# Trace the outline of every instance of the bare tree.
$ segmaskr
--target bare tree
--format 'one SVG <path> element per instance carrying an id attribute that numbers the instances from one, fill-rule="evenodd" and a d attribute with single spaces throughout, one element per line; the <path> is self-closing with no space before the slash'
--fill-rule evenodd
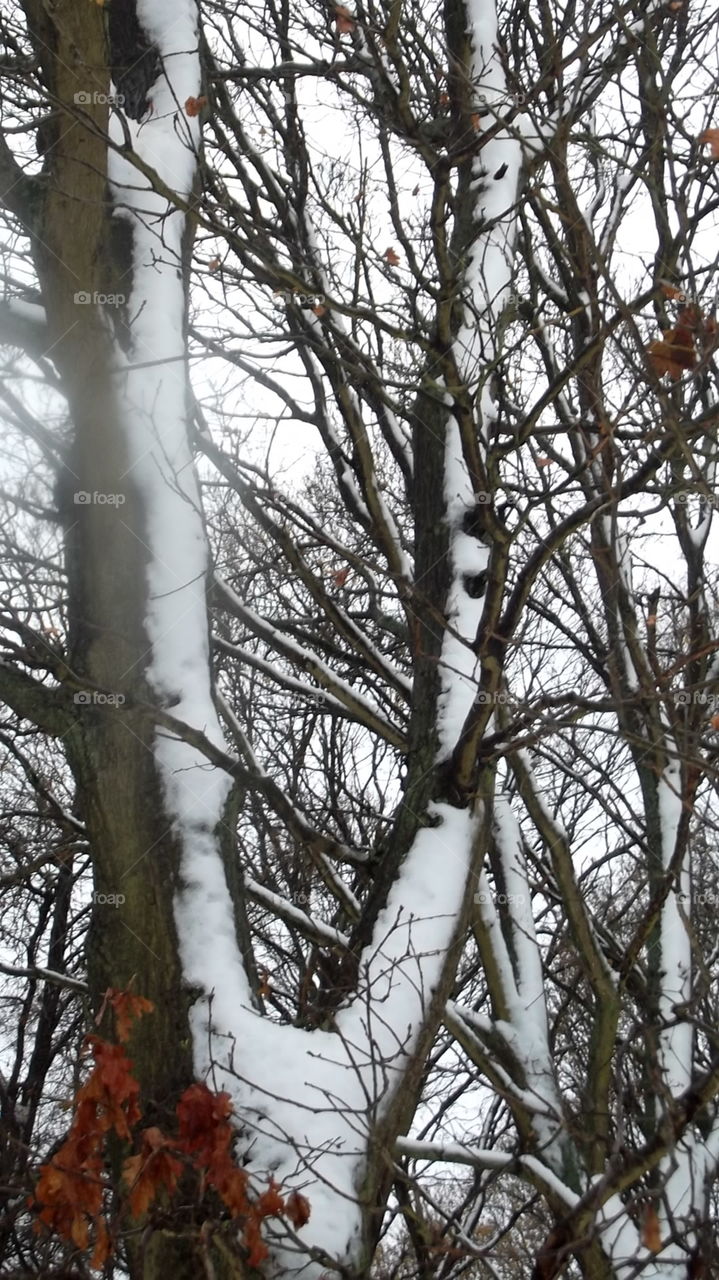
<path id="1" fill-rule="evenodd" d="M 231 1095 L 237 1123 L 235 1154 L 259 1193 L 269 1177 L 308 1196 L 312 1216 L 302 1227 L 268 1217 L 266 1275 L 396 1275 L 689 1280 L 719 1266 L 711 1231 L 719 1141 L 714 935 L 717 644 L 712 535 L 716 456 L 716 7 L 527 2 L 268 6 L 108 1 L 108 9 L 61 0 L 7 13 L 3 80 L 6 285 L 0 328 L 7 350 L 2 394 L 9 438 L 2 692 L 7 778 L 3 881 L 32 937 L 5 966 L 9 1002 L 23 1001 L 4 1098 L 4 1256 L 19 1274 L 90 1273 L 88 1249 L 29 1233 L 29 1170 L 62 1135 L 54 1082 L 71 1092 L 82 1020 L 103 1015 L 106 991 L 134 991 L 154 1004 L 129 1040 L 146 1126 L 169 1133 L 178 1101 L 197 1078 Z M 245 1276 L 258 1258 L 210 1190 L 172 1200 L 120 1225 L 107 1274 Z M 142 1150 L 135 1132 L 106 1175 L 122 1206 L 121 1154 Z M 408 1247 L 379 1241 L 391 1219 L 403 1221 Z M 437 1167 L 449 1167 L 448 1190 L 437 1194 Z"/>

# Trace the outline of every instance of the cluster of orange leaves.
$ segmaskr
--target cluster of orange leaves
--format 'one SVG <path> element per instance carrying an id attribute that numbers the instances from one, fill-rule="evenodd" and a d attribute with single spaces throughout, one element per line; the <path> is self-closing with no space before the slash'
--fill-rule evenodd
<path id="1" fill-rule="evenodd" d="M 717 344 L 717 323 L 715 317 L 705 317 L 698 305 L 685 302 L 685 295 L 678 288 L 664 284 L 661 289 L 670 301 L 684 301 L 678 312 L 675 326 L 665 331 L 661 339 L 653 341 L 646 350 L 657 377 L 667 374 L 674 380 L 680 378 L 685 371 L 695 368 L 699 363 L 701 357 L 706 355 Z"/>
<path id="2" fill-rule="evenodd" d="M 295 1191 L 283 1198 L 275 1181 L 254 1201 L 248 1198 L 248 1176 L 232 1159 L 232 1104 L 227 1092 L 214 1093 L 202 1082 L 193 1083 L 182 1095 L 176 1106 L 177 1134 L 169 1137 L 154 1125 L 133 1134 L 142 1118 L 139 1102 L 140 1089 L 124 1047 L 135 1019 L 153 1010 L 151 1002 L 127 992 L 107 991 L 101 1014 L 108 1005 L 114 1011 L 117 1045 L 91 1033 L 84 1042 L 94 1061 L 90 1075 L 76 1093 L 73 1118 L 68 1136 L 49 1162 L 42 1165 L 31 1206 L 37 1210 L 37 1230 L 45 1226 L 84 1251 L 91 1248 L 90 1267 L 102 1270 L 112 1250 L 111 1230 L 103 1209 L 111 1183 L 106 1171 L 105 1144 L 110 1133 L 129 1144 L 135 1136 L 140 1150 L 124 1159 L 122 1173 L 124 1205 L 132 1219 L 142 1218 L 161 1197 L 170 1200 L 184 1171 L 194 1171 L 201 1187 L 213 1189 L 233 1219 L 240 1219 L 249 1266 L 259 1266 L 269 1251 L 261 1236 L 261 1222 L 266 1217 L 282 1215 L 297 1229 L 309 1220 L 310 1207 L 306 1198 Z"/>

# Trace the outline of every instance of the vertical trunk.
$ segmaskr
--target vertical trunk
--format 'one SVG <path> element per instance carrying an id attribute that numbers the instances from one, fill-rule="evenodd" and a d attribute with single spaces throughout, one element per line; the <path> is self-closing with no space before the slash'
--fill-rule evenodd
<path id="1" fill-rule="evenodd" d="M 103 10 L 97 6 L 59 0 L 50 17 L 39 9 L 32 23 L 53 95 L 62 104 L 55 119 L 34 234 L 34 254 L 48 320 L 51 353 L 62 379 L 74 428 L 74 442 L 56 490 L 63 522 L 69 591 L 70 667 L 88 689 L 75 695 L 76 721 L 65 740 L 68 759 L 77 782 L 93 857 L 94 889 L 87 957 L 92 1000 L 98 1006 L 107 987 L 132 989 L 153 1001 L 155 1013 L 137 1022 L 129 1048 L 140 1085 L 144 1122 L 167 1126 L 179 1094 L 193 1081 L 193 1056 L 188 1011 L 192 996 L 183 979 L 173 906 L 180 866 L 180 842 L 166 811 L 166 800 L 155 757 L 155 730 L 150 716 L 132 708 L 132 700 L 151 701 L 147 673 L 151 650 L 146 629 L 148 610 L 148 511 L 128 449 L 128 425 L 119 406 L 117 320 L 106 307 L 76 297 L 109 292 L 115 268 L 109 256 L 118 239 L 112 224 L 107 182 L 107 107 L 87 103 L 79 110 L 91 119 L 79 119 L 74 95 L 109 91 L 108 76 L 97 72 L 106 62 Z M 192 1239 L 161 1231 L 144 1245 L 139 1238 L 131 1248 L 130 1269 L 133 1280 L 198 1274 L 203 1266 Z M 245 1273 L 226 1248 L 206 1243 L 204 1251 L 222 1280 Z M 131 251 L 131 237 L 123 236 L 124 252 Z"/>

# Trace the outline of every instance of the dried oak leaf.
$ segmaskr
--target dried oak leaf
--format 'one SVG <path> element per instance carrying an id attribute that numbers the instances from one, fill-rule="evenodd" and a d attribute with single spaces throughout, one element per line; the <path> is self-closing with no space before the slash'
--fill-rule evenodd
<path id="1" fill-rule="evenodd" d="M 395 266 L 399 265 L 401 260 L 394 248 L 390 246 L 386 250 L 383 256 L 385 261 L 388 265 Z"/>
<path id="2" fill-rule="evenodd" d="M 197 117 L 200 113 L 203 107 L 207 105 L 208 100 L 206 96 L 201 95 L 197 97 L 189 96 L 185 103 L 185 111 L 188 117 Z"/>
<path id="3" fill-rule="evenodd" d="M 310 1203 L 307 1198 L 300 1193 L 294 1191 L 287 1197 L 285 1213 L 288 1219 L 293 1226 L 298 1229 L 304 1226 L 309 1220 L 311 1212 L 311 1208 Z"/>
<path id="4" fill-rule="evenodd" d="M 333 582 L 336 587 L 340 587 L 344 586 L 350 572 L 349 566 L 347 566 L 331 572 L 331 577 Z"/>
<path id="5" fill-rule="evenodd" d="M 707 128 L 699 137 L 699 142 L 703 144 L 708 144 L 710 148 L 710 154 L 713 159 L 719 159 L 719 128 Z"/>
<path id="6" fill-rule="evenodd" d="M 685 294 L 683 290 L 667 282 L 663 281 L 661 283 L 661 290 L 664 296 L 670 300 L 685 300 Z"/>
<path id="7" fill-rule="evenodd" d="M 270 1216 L 275 1216 L 284 1212 L 285 1206 L 284 1200 L 279 1193 L 279 1185 L 271 1178 L 268 1189 L 259 1196 L 255 1206 L 255 1211 L 259 1218 Z"/>
<path id="8" fill-rule="evenodd" d="M 662 1235 L 659 1220 L 656 1209 L 653 1204 L 649 1204 L 644 1213 L 642 1225 L 642 1241 L 646 1248 L 655 1253 L 660 1252 L 662 1247 Z"/>
<path id="9" fill-rule="evenodd" d="M 675 328 L 666 331 L 662 339 L 655 340 L 648 346 L 647 351 L 651 364 L 658 378 L 667 373 L 672 379 L 679 379 L 683 372 L 695 367 L 697 360 L 692 329 L 687 324 L 680 324 Z"/>
<path id="10" fill-rule="evenodd" d="M 183 1170 L 182 1162 L 170 1154 L 171 1142 L 164 1136 L 159 1128 L 152 1126 L 142 1132 L 142 1152 L 124 1159 L 122 1173 L 123 1181 L 130 1187 L 129 1202 L 130 1212 L 134 1218 L 141 1218 L 153 1204 L 159 1192 L 164 1189 L 171 1195 Z"/>
<path id="11" fill-rule="evenodd" d="M 345 6 L 339 5 L 335 7 L 334 14 L 338 34 L 348 34 L 353 32 L 356 26 L 355 19 Z"/>
<path id="12" fill-rule="evenodd" d="M 133 1022 L 146 1013 L 154 1011 L 154 1005 L 150 1000 L 127 991 L 119 991 L 110 989 L 105 993 L 105 997 L 115 1013 L 117 1039 L 122 1043 L 127 1043 Z"/>
<path id="13" fill-rule="evenodd" d="M 261 1237 L 259 1222 L 256 1216 L 252 1215 L 247 1222 L 244 1233 L 244 1243 L 248 1251 L 247 1263 L 251 1267 L 258 1267 L 268 1255 L 269 1251 L 267 1246 Z"/>

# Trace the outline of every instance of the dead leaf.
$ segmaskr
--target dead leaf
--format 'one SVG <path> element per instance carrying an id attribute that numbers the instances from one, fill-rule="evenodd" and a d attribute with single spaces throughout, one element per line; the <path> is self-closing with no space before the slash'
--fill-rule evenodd
<path id="1" fill-rule="evenodd" d="M 295 1191 L 290 1194 L 287 1199 L 285 1212 L 288 1219 L 293 1226 L 298 1229 L 304 1226 L 309 1220 L 311 1213 L 310 1203 L 306 1197 Z"/>
<path id="2" fill-rule="evenodd" d="M 719 159 L 719 128 L 707 128 L 699 137 L 699 142 L 703 144 L 708 144 L 710 148 L 710 154 L 713 159 Z"/>
<path id="3" fill-rule="evenodd" d="M 658 1253 L 662 1247 L 662 1238 L 661 1229 L 656 1209 L 653 1204 L 647 1206 L 644 1214 L 642 1228 L 642 1241 L 646 1248 L 654 1253 Z"/>
<path id="4" fill-rule="evenodd" d="M 536 464 L 539 469 L 548 467 L 552 465 L 553 459 L 549 457 L 545 456 L 541 456 L 536 458 Z"/>
<path id="5" fill-rule="evenodd" d="M 188 97 L 185 103 L 185 111 L 188 117 L 197 117 L 204 106 L 206 106 L 208 101 L 207 97 L 202 95 L 198 97 Z"/>
<path id="6" fill-rule="evenodd" d="M 260 1217 L 275 1216 L 284 1212 L 285 1206 L 284 1200 L 279 1193 L 279 1186 L 271 1178 L 269 1188 L 259 1196 L 255 1206 L 255 1211 Z"/>
<path id="7" fill-rule="evenodd" d="M 331 572 L 332 580 L 335 586 L 340 587 L 344 586 L 345 583 L 350 572 L 350 566 L 346 566 L 337 570 Z"/>
<path id="8" fill-rule="evenodd" d="M 345 6 L 337 5 L 334 12 L 337 32 L 340 34 L 349 34 L 353 32 L 356 26 L 355 19 Z"/>
<path id="9" fill-rule="evenodd" d="M 213 273 L 217 272 L 221 266 L 221 260 L 219 257 L 215 257 L 210 260 L 209 265 L 209 271 Z"/>
<path id="10" fill-rule="evenodd" d="M 393 247 L 388 247 L 383 255 L 385 261 L 388 265 L 395 266 L 399 265 L 401 259 Z"/>
<path id="11" fill-rule="evenodd" d="M 710 720 L 710 726 L 714 729 L 719 729 L 719 713 L 715 713 Z"/>
<path id="12" fill-rule="evenodd" d="M 687 325 L 680 324 L 674 329 L 667 330 L 662 339 L 656 340 L 649 344 L 647 351 L 651 364 L 658 378 L 666 374 L 675 380 L 681 377 L 683 371 L 694 368 L 697 362 L 692 329 Z"/>

